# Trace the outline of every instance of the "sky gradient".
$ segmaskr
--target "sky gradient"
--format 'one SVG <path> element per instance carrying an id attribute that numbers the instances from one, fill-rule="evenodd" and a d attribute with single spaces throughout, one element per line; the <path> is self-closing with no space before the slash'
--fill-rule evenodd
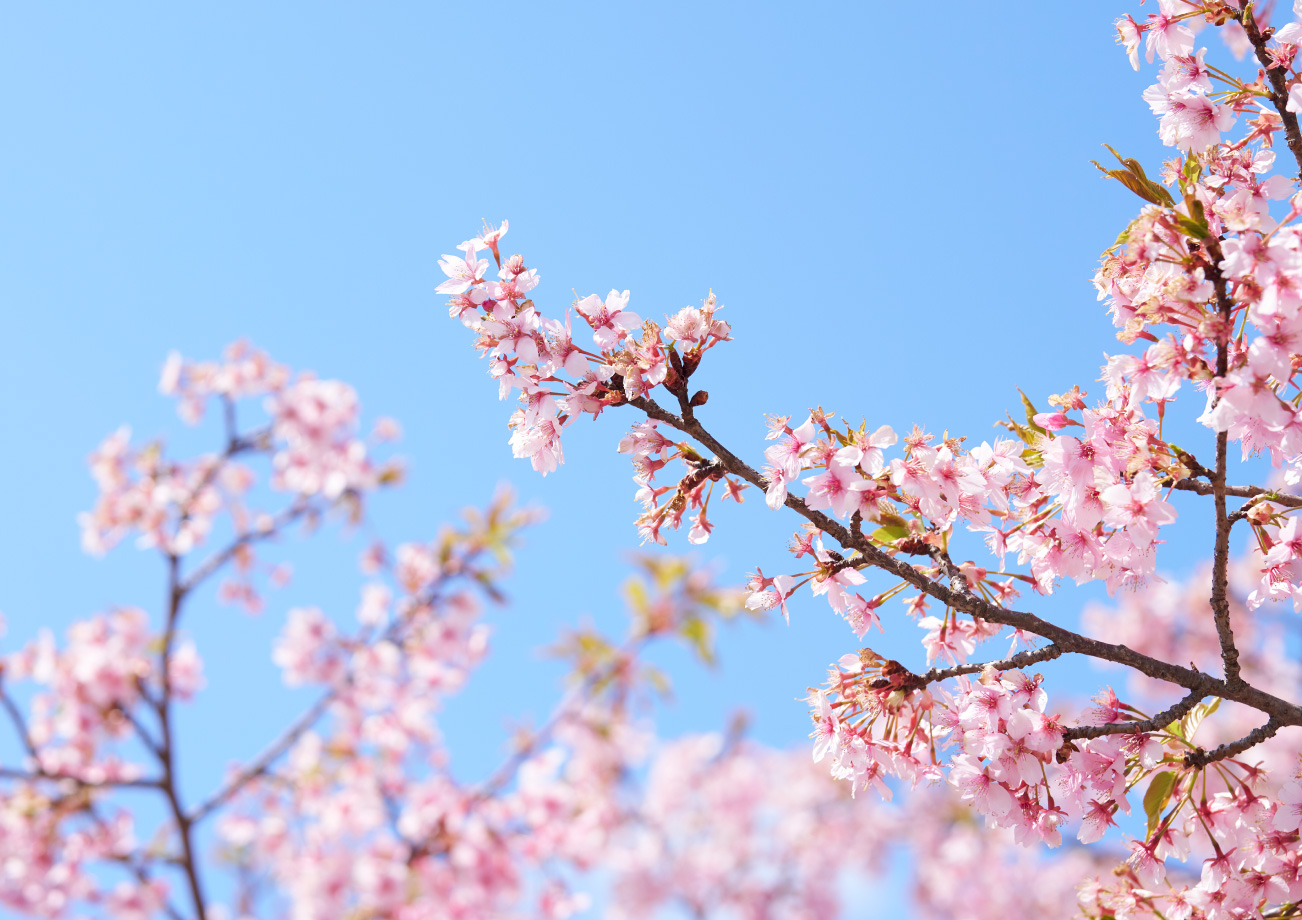
<path id="1" fill-rule="evenodd" d="M 404 423 L 409 485 L 374 502 L 372 527 L 393 542 L 428 538 L 462 506 L 485 501 L 502 480 L 551 513 L 520 554 L 508 608 L 493 612 L 494 655 L 442 719 L 458 772 L 479 776 L 500 758 L 508 719 L 545 718 L 561 670 L 533 651 L 585 616 L 613 631 L 623 628 L 617 589 L 637 540 L 630 466 L 613 448 L 634 417 L 616 410 L 566 433 L 567 464 L 544 480 L 509 455 L 507 416 L 461 325 L 448 319 L 436 260 L 488 221 L 511 220 L 504 246 L 542 274 L 536 301 L 555 316 L 577 295 L 631 289 L 630 309 L 654 318 L 717 293 L 737 340 L 712 352 L 699 380 L 712 396 L 702 420 L 755 464 L 763 448 L 764 413 L 801 415 L 816 404 L 855 420 L 990 438 L 1021 387 L 1038 400 L 1078 383 L 1094 397 L 1104 352 L 1118 347 L 1089 282 L 1099 255 L 1136 211 L 1136 200 L 1091 167 L 1104 141 L 1154 167 L 1166 156 L 1140 93 L 1152 76 L 1131 72 L 1110 27 L 1123 5 L 1048 3 L 1021 18 L 954 1 L 911 8 L 832 3 L 804 16 L 789 4 L 460 6 L 319 4 L 13 8 L 0 39 L 0 101 L 10 142 L 0 147 L 0 398 L 9 435 L 0 466 L 0 601 L 11 649 L 35 633 L 119 604 L 158 610 L 164 587 L 159 560 L 124 545 L 102 560 L 81 555 L 75 517 L 95 499 L 84 456 L 120 423 L 187 454 L 216 446 L 216 428 L 186 429 L 155 386 L 168 351 L 206 359 L 243 337 L 284 363 L 354 384 L 369 419 L 388 414 Z M 290 606 L 309 603 L 351 618 L 362 579 L 351 563 L 368 536 L 327 528 L 307 546 L 283 544 L 297 576 L 257 620 L 201 597 L 187 625 L 207 657 L 209 691 L 180 717 L 186 793 L 197 797 L 218 781 L 227 759 L 256 752 L 307 698 L 281 689 L 268 646 Z M 804 690 L 857 641 L 820 600 L 800 599 L 790 625 L 741 625 L 722 636 L 720 668 L 704 673 L 679 652 L 664 653 L 677 697 L 659 716 L 664 734 L 720 728 L 738 706 L 750 711 L 755 736 L 772 745 L 807 745 Z M 724 582 L 789 568 L 783 544 L 797 522 L 767 510 L 755 492 L 744 506 L 717 508 L 715 537 L 696 556 L 718 561 Z M 914 666 L 923 663 L 914 626 L 896 614 L 880 649 Z M 1070 591 L 1036 607 L 1069 621 L 1087 592 Z"/>

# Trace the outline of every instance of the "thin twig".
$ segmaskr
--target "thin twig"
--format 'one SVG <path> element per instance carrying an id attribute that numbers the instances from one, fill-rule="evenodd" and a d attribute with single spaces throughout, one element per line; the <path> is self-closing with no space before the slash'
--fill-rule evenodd
<path id="1" fill-rule="evenodd" d="M 243 548 L 254 543 L 277 536 L 282 529 L 310 512 L 313 506 L 308 502 L 298 502 L 275 515 L 268 529 L 248 532 L 239 536 L 223 549 L 213 554 L 197 566 L 180 584 L 180 590 L 183 595 L 189 593 L 229 561 Z"/>
<path id="2" fill-rule="evenodd" d="M 325 694 L 290 725 L 248 765 L 231 777 L 217 790 L 189 813 L 188 820 L 191 824 L 197 824 L 234 797 L 252 781 L 266 774 L 274 762 L 288 750 L 325 712 L 330 704 L 337 696 L 337 690 L 331 690 Z"/>
<path id="3" fill-rule="evenodd" d="M 1235 687 L 1242 683 L 1238 653 L 1231 623 L 1228 589 L 1229 546 L 1231 526 L 1226 503 L 1228 431 L 1218 431 L 1216 438 L 1216 466 L 1212 482 L 1215 514 L 1215 534 L 1212 565 L 1212 580 L 1210 602 L 1221 651 L 1225 681 L 1228 686 Z M 1223 380 L 1228 373 L 1229 337 L 1232 327 L 1234 303 L 1228 293 L 1227 282 L 1219 267 L 1223 257 L 1219 241 L 1209 237 L 1205 242 L 1207 251 L 1206 270 L 1213 283 L 1220 322 L 1217 338 L 1216 379 Z M 1213 404 L 1219 397 L 1218 393 L 1213 399 Z"/>
<path id="4" fill-rule="evenodd" d="M 121 779 L 94 781 L 67 774 L 56 773 L 40 769 L 28 771 L 0 766 L 0 777 L 31 782 L 43 781 L 61 783 L 71 783 L 81 788 L 94 789 L 127 788 L 148 788 L 155 789 L 161 787 L 161 780 L 156 778 Z"/>
<path id="5" fill-rule="evenodd" d="M 192 828 L 181 801 L 177 776 L 175 744 L 171 721 L 172 688 L 170 678 L 170 658 L 185 595 L 180 578 L 180 560 L 175 554 L 168 554 L 168 612 L 159 657 L 161 694 L 156 706 L 161 730 L 158 757 L 163 771 L 162 788 L 181 843 L 182 851 L 182 869 L 187 881 L 197 920 L 206 920 L 206 907 L 192 835 Z"/>
<path id="6" fill-rule="evenodd" d="M 134 852 L 121 855 L 118 859 L 126 865 L 141 884 L 147 886 L 152 885 L 152 875 L 145 859 Z M 101 830 L 108 831 L 108 822 L 98 813 L 93 802 L 86 804 L 86 812 L 88 816 Z M 164 900 L 163 910 L 171 920 L 182 920 L 182 915 L 169 900 Z"/>
<path id="7" fill-rule="evenodd" d="M 25 749 L 33 759 L 39 762 L 39 755 L 36 747 L 32 740 L 24 719 L 20 711 L 12 699 L 0 685 L 0 704 L 6 711 Z"/>
<path id="8" fill-rule="evenodd" d="M 889 686 L 904 689 L 919 688 L 954 677 L 983 672 L 987 669 L 1001 672 L 1018 669 L 1042 662 L 1056 659 L 1063 654 L 1063 649 L 1054 643 L 1039 649 L 1027 650 L 1001 660 L 970 663 L 943 668 L 934 668 L 920 674 L 894 672 L 889 678 L 881 678 L 882 684 L 879 688 L 873 683 L 874 689 L 882 689 Z"/>
<path id="9" fill-rule="evenodd" d="M 1264 724 L 1238 740 L 1220 746 L 1211 751 L 1206 751 L 1200 748 L 1185 754 L 1184 762 L 1187 767 L 1200 768 L 1217 761 L 1236 756 L 1276 734 L 1284 725 L 1272 717 Z"/>
<path id="10" fill-rule="evenodd" d="M 1135 721 L 1117 722 L 1093 726 L 1077 726 L 1066 729 L 1063 734 L 1064 741 L 1092 738 L 1117 734 L 1134 734 L 1153 731 L 1161 731 L 1185 715 L 1201 702 L 1204 697 L 1196 692 L 1192 692 L 1184 698 L 1167 709 L 1148 719 Z"/>
<path id="11" fill-rule="evenodd" d="M 1216 696 L 1242 703 L 1277 719 L 1282 725 L 1302 725 L 1302 707 L 1244 683 L 1231 687 L 1227 682 L 1201 671 L 1157 659 L 1124 646 L 1094 639 L 1049 622 L 1034 614 L 1000 607 L 979 597 L 967 596 L 918 572 L 914 566 L 899 560 L 820 511 L 811 510 L 800 498 L 789 493 L 784 504 L 847 548 L 858 551 L 868 563 L 903 580 L 938 601 L 967 614 L 992 622 L 1014 627 L 1050 640 L 1064 651 L 1124 665 L 1143 674 L 1209 696 Z M 628 401 L 649 416 L 689 435 L 716 455 L 727 471 L 766 491 L 768 481 L 724 446 L 694 418 L 689 422 L 665 409 L 646 396 Z"/>
<path id="12" fill-rule="evenodd" d="M 1225 485 L 1224 492 L 1225 496 L 1268 501 L 1288 507 L 1295 508 L 1302 507 L 1302 497 L 1276 491 L 1256 485 L 1239 486 Z M 1171 485 L 1177 490 L 1187 491 L 1206 496 L 1215 494 L 1215 489 L 1212 483 L 1189 478 L 1174 481 Z"/>
<path id="13" fill-rule="evenodd" d="M 1282 122 L 1288 146 L 1294 157 L 1302 174 L 1302 134 L 1296 114 L 1288 110 L 1289 93 L 1287 72 L 1274 61 L 1267 45 L 1268 40 L 1261 32 L 1253 15 L 1244 15 L 1243 11 L 1237 11 L 1232 15 L 1242 26 L 1254 49 L 1255 55 L 1264 69 L 1271 86 L 1270 99 Z"/>

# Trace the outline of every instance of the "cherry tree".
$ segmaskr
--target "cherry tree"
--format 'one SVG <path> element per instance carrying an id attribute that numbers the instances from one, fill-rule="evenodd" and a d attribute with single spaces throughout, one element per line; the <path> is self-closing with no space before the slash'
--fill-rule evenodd
<path id="1" fill-rule="evenodd" d="M 633 461 L 642 540 L 662 544 L 686 522 L 688 543 L 706 543 L 730 500 L 740 505 L 752 486 L 770 510 L 800 521 L 791 541 L 792 571 L 751 577 L 747 606 L 789 616 L 797 598 L 821 595 L 860 640 L 908 615 L 921 631 L 923 666 L 900 663 L 864 647 L 845 655 L 811 696 L 813 758 L 854 791 L 948 787 L 1002 840 L 1008 835 L 1031 849 L 1059 847 L 1066 833 L 1094 854 L 1121 853 L 1121 866 L 1081 885 L 1080 906 L 1091 917 L 1295 917 L 1302 913 L 1300 738 L 1302 695 L 1287 616 L 1302 609 L 1302 544 L 1295 512 L 1302 507 L 1302 396 L 1296 376 L 1302 364 L 1302 130 L 1301 1 L 1287 18 L 1271 4 L 1233 0 L 1159 0 L 1156 11 L 1116 21 L 1117 35 L 1134 69 L 1151 64 L 1157 81 L 1143 93 L 1172 159 L 1149 167 L 1118 152 L 1099 171 L 1142 200 L 1138 213 L 1105 252 L 1094 281 L 1121 346 L 1097 379 L 1069 378 L 1038 407 L 1029 396 L 994 441 L 908 432 L 824 410 L 774 415 L 756 429 L 769 446 L 725 445 L 708 425 L 708 392 L 700 388 L 709 352 L 735 337 L 714 295 L 664 318 L 646 318 L 626 290 L 578 297 L 567 309 L 544 310 L 536 300 L 540 273 L 501 248 L 508 224 L 486 230 L 441 260 L 451 314 L 471 330 L 503 397 L 516 396 L 509 446 L 544 476 L 559 469 L 567 426 L 609 410 L 633 416 L 618 449 Z M 1123 691 L 1093 687 L 1094 704 L 1077 712 L 1078 686 L 1057 686 L 1032 669 L 1065 655 L 1121 666 L 1130 677 Z M 1121 598 L 1118 609 L 1090 609 L 1077 627 L 1035 612 L 1034 600 L 1070 583 L 1100 582 Z M 1163 582 L 1157 556 L 1174 528 L 1202 542 L 1210 562 L 1186 583 Z M 1198 441 L 1178 446 L 1165 436 L 1176 410 L 1193 405 Z M 1209 63 L 1198 38 L 1217 33 L 1243 65 Z M 1250 485 L 1260 455 L 1273 467 L 1266 485 Z M 1202 503 L 1176 509 L 1176 491 Z M 743 313 L 731 315 L 741 339 L 747 324 Z"/>
<path id="2" fill-rule="evenodd" d="M 960 898 L 1033 916 L 1070 897 L 1082 866 L 1056 874 L 1055 888 L 1028 883 L 1044 874 L 1038 860 L 978 841 L 944 801 L 906 813 L 851 794 L 800 751 L 773 750 L 748 739 L 742 723 L 708 734 L 660 739 L 649 706 L 665 678 L 644 660 L 649 645 L 678 640 L 709 661 L 718 622 L 749 612 L 742 589 L 716 587 L 707 568 L 670 555 L 642 556 L 626 589 L 629 627 L 623 638 L 579 628 L 560 636 L 552 652 L 570 663 L 571 682 L 544 723 L 519 733 L 495 770 L 471 780 L 458 775 L 437 720 L 443 703 L 466 688 L 491 649 L 484 604 L 500 602 L 517 538 L 540 518 L 503 492 L 424 542 L 370 543 L 359 554 L 357 595 L 279 611 L 276 590 L 291 577 L 289 561 L 322 527 L 358 525 L 377 491 L 402 485 L 402 465 L 382 456 L 401 428 L 383 417 L 363 436 L 359 398 L 350 385 L 289 370 L 241 342 L 216 361 L 166 360 L 160 386 L 191 425 L 214 413 L 221 436 L 214 452 L 173 460 L 162 442 L 137 443 L 123 427 L 89 456 L 99 498 L 79 520 L 86 551 L 103 555 L 127 540 L 161 560 L 162 609 L 115 608 L 73 623 L 60 641 L 46 628 L 0 655 L 0 875 L 0 907 L 21 916 L 143 918 L 558 918 L 599 910 L 615 917 L 829 918 L 840 915 L 846 874 L 870 877 L 891 842 L 908 841 L 961 869 L 961 877 L 923 858 L 918 877 L 925 905 L 944 916 Z M 226 700 L 230 687 L 207 685 L 200 646 L 187 628 L 204 593 L 251 613 L 276 610 L 285 623 L 273 647 L 240 651 L 271 660 L 289 686 L 310 688 L 316 698 L 253 758 L 229 758 L 224 780 L 194 799 L 182 779 L 197 753 L 179 711 L 202 692 Z"/>

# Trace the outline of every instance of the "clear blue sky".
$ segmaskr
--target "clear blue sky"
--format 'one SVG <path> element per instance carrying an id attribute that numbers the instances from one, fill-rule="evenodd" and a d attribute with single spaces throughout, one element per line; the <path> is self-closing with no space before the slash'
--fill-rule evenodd
<path id="1" fill-rule="evenodd" d="M 353 383 L 369 416 L 394 415 L 405 425 L 410 485 L 374 504 L 376 528 L 392 540 L 422 539 L 464 504 L 485 500 L 500 479 L 552 512 L 521 557 L 488 665 L 443 720 L 457 767 L 472 776 L 498 759 L 507 717 L 544 716 L 559 670 L 531 652 L 584 615 L 617 630 L 624 555 L 635 543 L 632 471 L 613 446 L 633 416 L 616 412 L 569 430 L 566 467 L 543 481 L 508 453 L 505 405 L 438 294 L 437 257 L 489 221 L 511 220 L 505 247 L 542 271 L 539 305 L 554 314 L 578 294 L 631 288 L 631 309 L 655 318 L 716 292 L 737 338 L 708 362 L 706 422 L 754 460 L 763 448 L 763 412 L 798 414 L 816 403 L 858 419 L 990 438 L 992 422 L 1017 404 L 1017 385 L 1039 399 L 1079 383 L 1093 393 L 1103 351 L 1118 349 L 1089 282 L 1099 253 L 1134 214 L 1138 201 L 1090 167 L 1105 141 L 1155 167 L 1166 154 L 1139 93 L 1153 78 L 1131 72 L 1110 28 L 1124 4 L 1036 3 L 1033 16 L 948 0 L 919 7 L 832 3 L 805 12 L 790 4 L 228 4 L 218 7 L 25 5 L 11 8 L 0 41 L 0 103 L 7 141 L 0 149 L 0 389 L 6 432 L 0 475 L 0 607 L 11 624 L 5 647 L 118 603 L 159 607 L 161 565 L 126 546 L 100 561 L 82 556 L 74 519 L 95 497 L 83 458 L 116 425 L 198 447 L 154 388 L 167 351 L 212 358 L 225 343 L 244 336 L 283 362 Z M 309 602 L 349 618 L 360 580 L 334 564 L 359 549 L 327 529 L 309 556 L 286 544 L 299 576 L 258 621 L 203 597 L 188 622 L 207 656 L 211 689 L 182 719 L 185 789 L 194 798 L 215 783 L 228 759 L 258 750 L 304 699 L 281 690 L 268 653 L 287 606 Z M 782 746 L 807 744 L 803 690 L 857 642 L 821 601 L 800 600 L 790 628 L 743 626 L 724 636 L 721 669 L 705 675 L 668 654 L 679 694 L 660 720 L 666 734 L 719 727 L 738 705 L 751 710 L 758 738 Z M 789 565 L 781 547 L 796 521 L 768 511 L 756 496 L 742 508 L 720 507 L 706 557 L 720 559 L 728 581 Z M 879 645 L 907 662 L 922 662 L 915 628 L 897 616 L 895 633 Z M 1079 593 L 1041 608 L 1070 618 Z"/>

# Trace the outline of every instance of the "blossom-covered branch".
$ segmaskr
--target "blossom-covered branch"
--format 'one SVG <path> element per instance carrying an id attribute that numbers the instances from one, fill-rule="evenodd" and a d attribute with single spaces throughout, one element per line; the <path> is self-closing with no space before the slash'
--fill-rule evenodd
<path id="1" fill-rule="evenodd" d="M 1174 156 L 1153 179 L 1138 161 L 1118 153 L 1099 171 L 1143 200 L 1141 211 L 1106 252 L 1094 281 L 1124 351 L 1104 358 L 1104 397 L 1090 404 L 1079 384 L 1049 397 L 1047 412 L 1022 395 L 1023 412 L 1003 423 L 1013 437 L 969 446 L 964 438 L 848 423 L 820 406 L 797 425 L 789 415 L 770 417 L 762 470 L 708 431 L 697 414 L 710 398 L 697 384 L 710 350 L 733 339 L 714 295 L 659 322 L 629 312 L 630 292 L 580 298 L 571 307 L 591 328 L 591 344 L 564 319 L 548 318 L 534 300 L 538 272 L 499 250 L 506 224 L 465 242 L 442 262 L 451 314 L 473 330 L 503 398 L 519 390 L 511 447 L 546 475 L 562 463 L 561 435 L 577 418 L 627 404 L 643 414 L 618 448 L 633 458 L 642 539 L 661 543 L 690 516 L 689 542 L 704 543 L 717 525 L 709 517 L 711 497 L 741 501 L 747 485 L 762 491 L 768 508 L 793 510 L 805 523 L 789 544 L 800 571 L 752 577 L 749 606 L 789 613 L 799 588 L 826 599 L 859 637 L 882 624 L 882 605 L 896 598 L 918 623 L 928 664 L 943 658 L 936 685 L 865 648 L 838 661 L 823 689 L 811 694 L 816 756 L 857 788 L 945 777 L 994 825 L 1011 828 L 1020 839 L 1057 843 L 1062 822 L 1078 821 L 1080 840 L 1095 841 L 1128 806 L 1127 791 L 1146 787 L 1147 835 L 1133 844 L 1128 906 L 1098 901 L 1098 910 L 1156 912 L 1156 896 L 1139 893 L 1163 880 L 1166 856 L 1188 854 L 1166 842 L 1179 815 L 1214 851 L 1199 886 L 1171 895 L 1170 916 L 1216 915 L 1302 893 L 1272 860 L 1298 861 L 1290 792 L 1239 756 L 1283 729 L 1302 726 L 1302 695 L 1277 658 L 1256 647 L 1267 600 L 1290 600 L 1302 610 L 1302 543 L 1297 516 L 1302 480 L 1302 196 L 1288 175 L 1274 174 L 1273 136 L 1281 130 L 1302 169 L 1302 78 L 1294 64 L 1302 39 L 1302 2 L 1288 25 L 1268 29 L 1258 7 L 1229 0 L 1161 0 L 1142 22 L 1126 16 L 1115 27 L 1133 66 L 1160 60 L 1157 83 L 1143 93 Z M 1140 590 L 1153 583 L 1160 548 L 1179 517 L 1169 497 L 1176 489 L 1213 499 L 1204 594 L 1194 606 L 1173 635 L 1209 636 L 1218 662 L 1210 669 L 1192 662 L 1178 642 L 1143 635 L 1138 644 L 1053 622 L 1013 604 L 1023 590 L 1052 594 L 1067 580 Z M 1105 689 L 1096 708 L 1075 723 L 1048 712 L 1043 678 L 1020 669 L 1063 653 L 1094 658 L 1186 692 L 1149 718 Z M 1260 802 L 1280 834 L 1267 855 L 1221 863 L 1236 843 L 1205 810 L 1209 776 L 1234 802 Z M 1210 431 L 1216 459 L 1210 468 L 1164 436 L 1166 417 L 1188 384 L 1207 395 L 1197 422 Z M 1206 60 L 1206 49 L 1195 50 L 1195 26 L 1221 28 L 1233 50 L 1253 50 L 1264 70 L 1241 77 Z M 1222 735 L 1253 711 L 1268 723 L 1207 754 L 1193 737 L 1224 699 L 1228 705 L 1203 733 Z M 1245 460 L 1264 452 L 1279 471 L 1266 487 L 1232 485 L 1232 446 Z M 1004 626 L 1013 629 L 1008 656 L 983 666 L 970 661 Z M 1253 545 L 1236 577 L 1230 537 L 1242 523 Z M 1037 638 L 1050 641 L 1051 653 L 1015 652 Z M 656 400 L 658 387 L 671 395 L 676 411 Z"/>

